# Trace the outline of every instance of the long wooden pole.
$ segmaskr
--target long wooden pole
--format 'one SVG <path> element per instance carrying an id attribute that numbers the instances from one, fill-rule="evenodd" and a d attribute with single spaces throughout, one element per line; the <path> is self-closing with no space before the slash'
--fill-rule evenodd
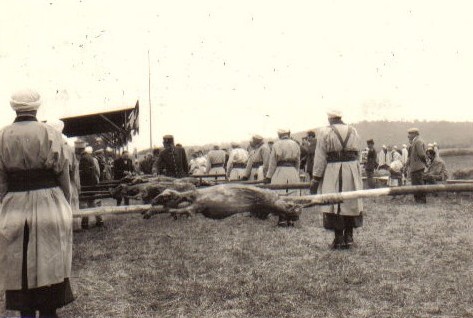
<path id="1" fill-rule="evenodd" d="M 308 207 L 316 205 L 327 205 L 341 203 L 347 200 L 351 200 L 365 198 L 388 196 L 405 195 L 423 193 L 454 192 L 473 192 L 473 184 L 438 184 L 434 185 L 426 185 L 406 186 L 366 190 L 350 191 L 346 192 L 311 195 L 296 197 L 283 197 L 284 200 L 289 201 Z"/>
<path id="2" fill-rule="evenodd" d="M 444 184 L 440 185 L 407 186 L 366 190 L 351 191 L 347 192 L 311 195 L 296 197 L 282 197 L 282 200 L 289 201 L 304 207 L 308 207 L 316 205 L 327 205 L 341 203 L 347 200 L 376 197 L 401 195 L 405 195 L 419 193 L 457 192 L 473 192 L 473 184 Z M 157 211 L 165 212 L 165 209 L 160 208 L 149 205 L 133 205 L 131 206 L 107 206 L 92 208 L 78 210 L 73 213 L 74 218 L 86 216 L 92 216 L 110 214 L 122 214 L 141 213 L 153 209 Z"/>

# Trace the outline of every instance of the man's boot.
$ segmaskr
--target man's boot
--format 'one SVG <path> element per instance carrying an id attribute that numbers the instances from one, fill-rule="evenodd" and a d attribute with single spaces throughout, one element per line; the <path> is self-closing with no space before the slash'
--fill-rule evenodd
<path id="1" fill-rule="evenodd" d="M 336 250 L 344 248 L 345 245 L 344 241 L 343 230 L 335 230 L 335 236 L 333 241 L 330 247 L 332 248 L 330 249 Z"/>
<path id="2" fill-rule="evenodd" d="M 350 248 L 354 244 L 353 235 L 353 228 L 351 227 L 347 227 L 344 231 L 344 242 L 346 246 L 346 248 Z"/>

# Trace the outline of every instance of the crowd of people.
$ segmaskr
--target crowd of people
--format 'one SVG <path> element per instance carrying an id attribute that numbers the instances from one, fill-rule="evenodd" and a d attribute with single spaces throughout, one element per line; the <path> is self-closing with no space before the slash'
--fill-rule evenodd
<path id="1" fill-rule="evenodd" d="M 95 186 L 101 181 L 118 180 L 129 174 L 152 174 L 180 178 L 192 175 L 208 175 L 231 181 L 258 181 L 264 183 L 288 185 L 298 183 L 308 178 L 310 182 L 310 194 L 323 194 L 359 190 L 363 189 L 363 167 L 366 172 L 369 187 L 374 187 L 375 173 L 384 170 L 401 184 L 406 175 L 414 185 L 444 181 L 448 175 L 435 143 L 427 146 L 421 138 L 419 130 L 415 128 L 408 130 L 409 147 L 405 144 L 401 150 L 394 147 L 385 147 L 377 154 L 372 138 L 367 141 L 367 150 L 362 150 L 362 141 L 355 128 L 342 122 L 342 112 L 335 110 L 328 113 L 328 126 L 315 131 L 309 131 L 300 143 L 294 140 L 289 129 L 278 130 L 278 140 L 265 142 L 262 136 L 253 135 L 247 149 L 234 142 L 228 151 L 215 146 L 209 152 L 195 151 L 188 162 L 186 150 L 169 135 L 163 136 L 163 147 L 147 154 L 141 162 L 135 162 L 125 150 L 117 157 L 107 148 L 94 150 L 80 139 L 75 142 L 75 150 L 68 146 L 64 137 L 61 133 L 63 126 L 38 122 L 36 115 L 42 100 L 37 92 L 26 90 L 12 94 L 10 103 L 17 115 L 14 123 L 0 130 L 0 250 L 0 289 L 6 290 L 6 309 L 20 311 L 22 317 L 35 317 L 38 310 L 41 317 L 56 317 L 56 309 L 74 301 L 70 284 L 72 253 L 72 211 L 76 209 L 97 206 L 93 199 L 78 203 L 81 186 Z M 351 199 L 341 203 L 322 206 L 324 228 L 334 231 L 333 249 L 348 249 L 354 244 L 353 229 L 363 225 L 363 203 L 361 199 Z M 296 220 L 279 217 L 278 226 L 292 226 Z M 415 193 L 415 202 L 426 203 L 425 194 Z M 103 220 L 96 216 L 96 224 L 103 227 Z M 87 228 L 89 219 L 83 218 L 82 227 Z"/>
<path id="2" fill-rule="evenodd" d="M 369 188 L 376 188 L 375 175 L 389 177 L 387 184 L 390 186 L 396 186 L 405 185 L 410 179 L 411 185 L 432 184 L 446 181 L 448 177 L 448 173 L 444 162 L 440 157 L 439 147 L 436 142 L 427 144 L 421 139 L 419 129 L 413 128 L 408 130 L 408 136 L 409 146 L 403 144 L 401 150 L 396 146 L 382 146 L 381 150 L 377 153 L 375 149 L 375 144 L 373 139 L 367 140 L 367 148 L 363 151 L 361 157 L 361 162 L 365 169 L 367 178 L 367 183 Z"/>

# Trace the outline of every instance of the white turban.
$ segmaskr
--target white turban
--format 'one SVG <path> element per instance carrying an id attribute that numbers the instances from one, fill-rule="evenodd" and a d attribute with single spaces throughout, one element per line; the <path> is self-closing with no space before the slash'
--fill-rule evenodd
<path id="1" fill-rule="evenodd" d="M 86 146 L 84 151 L 89 154 L 92 154 L 93 152 L 93 148 L 90 146 Z"/>
<path id="2" fill-rule="evenodd" d="M 342 112 L 340 110 L 334 109 L 327 112 L 328 119 L 329 118 L 341 118 L 342 116 Z"/>
<path id="3" fill-rule="evenodd" d="M 15 92 L 11 97 L 10 104 L 13 109 L 17 112 L 24 112 L 37 110 L 41 104 L 41 99 L 40 95 L 36 91 L 29 89 L 26 89 Z"/>
<path id="4" fill-rule="evenodd" d="M 61 120 L 57 119 L 55 120 L 47 121 L 47 124 L 54 128 L 57 131 L 62 133 L 62 132 L 64 128 L 64 122 Z"/>
<path id="5" fill-rule="evenodd" d="M 278 135 L 289 134 L 290 134 L 290 130 L 288 129 L 278 129 L 277 131 Z"/>

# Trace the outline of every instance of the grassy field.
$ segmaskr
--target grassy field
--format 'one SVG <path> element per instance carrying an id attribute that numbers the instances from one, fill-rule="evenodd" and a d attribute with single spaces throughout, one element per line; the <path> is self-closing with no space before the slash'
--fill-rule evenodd
<path id="1" fill-rule="evenodd" d="M 365 226 L 355 232 L 358 247 L 347 251 L 329 251 L 328 246 L 332 239 L 332 233 L 322 229 L 320 214 L 313 209 L 305 211 L 296 227 L 288 229 L 275 227 L 275 218 L 264 221 L 241 215 L 218 221 L 206 219 L 201 216 L 176 221 L 164 214 L 146 221 L 137 216 L 108 218 L 104 229 L 95 228 L 75 233 L 72 283 L 78 300 L 58 312 L 64 317 L 473 317 L 473 221 L 471 217 L 472 201 L 451 196 L 430 198 L 426 206 L 413 205 L 411 197 L 365 200 Z"/>
<path id="2" fill-rule="evenodd" d="M 145 220 L 137 215 L 106 218 L 106 227 L 75 232 L 72 283 L 77 300 L 58 312 L 64 317 L 473 317 L 473 221 L 471 213 L 473 206 L 472 198 L 450 194 L 437 197 L 428 197 L 428 205 L 414 205 L 412 197 L 386 198 L 365 200 L 365 226 L 355 231 L 356 248 L 346 251 L 330 251 L 328 247 L 333 234 L 323 229 L 320 215 L 316 209 L 305 210 L 295 228 L 276 228 L 276 217 L 263 221 L 242 214 L 220 221 L 206 219 L 201 216 L 176 220 L 164 215 Z M 444 158 L 450 170 L 473 166 L 473 156 Z M 4 311 L 4 299 L 0 295 L 0 316 L 12 316 L 17 313 Z"/>
<path id="3" fill-rule="evenodd" d="M 469 168 L 473 169 L 473 155 L 467 155 L 463 156 L 450 156 L 442 157 L 442 158 L 445 162 L 447 169 L 449 171 L 450 177 L 453 173 L 453 172 L 460 169 Z"/>

